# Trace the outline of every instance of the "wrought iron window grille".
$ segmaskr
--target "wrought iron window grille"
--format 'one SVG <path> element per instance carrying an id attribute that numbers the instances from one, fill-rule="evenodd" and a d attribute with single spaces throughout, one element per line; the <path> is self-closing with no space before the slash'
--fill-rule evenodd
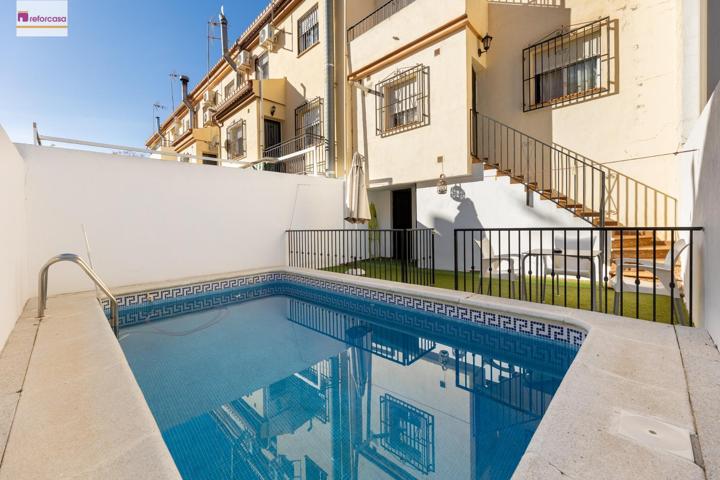
<path id="1" fill-rule="evenodd" d="M 430 106 L 429 101 L 430 83 L 430 73 L 429 66 L 419 64 L 415 66 L 399 70 L 394 74 L 377 84 L 376 90 L 383 95 L 376 95 L 376 135 L 385 136 L 424 126 L 430 124 Z"/>
<path id="2" fill-rule="evenodd" d="M 606 17 L 568 31 L 560 31 L 552 37 L 531 45 L 523 50 L 523 111 L 527 112 L 550 106 L 560 106 L 606 95 L 610 92 L 611 62 L 615 57 L 612 52 L 614 46 L 610 37 L 610 18 Z"/>

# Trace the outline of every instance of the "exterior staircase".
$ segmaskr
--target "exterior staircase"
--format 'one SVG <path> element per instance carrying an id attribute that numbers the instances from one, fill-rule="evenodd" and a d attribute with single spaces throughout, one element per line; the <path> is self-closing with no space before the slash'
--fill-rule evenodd
<path id="1" fill-rule="evenodd" d="M 592 226 L 638 228 L 633 233 L 613 231 L 611 245 L 611 276 L 615 275 L 616 267 L 615 262 L 621 257 L 628 258 L 655 259 L 661 263 L 670 250 L 674 239 L 670 232 L 656 232 L 644 229 L 652 227 L 676 227 L 677 200 L 667 194 L 559 145 L 546 143 L 478 112 L 471 111 L 471 153 L 474 163 L 482 164 L 484 170 L 495 170 L 498 177 L 509 177 L 510 183 L 522 185 L 529 191 L 537 192 L 541 200 L 548 201 L 582 219 Z M 624 276 L 650 280 L 653 274 L 643 271 L 636 273 L 633 269 L 624 271 Z"/>

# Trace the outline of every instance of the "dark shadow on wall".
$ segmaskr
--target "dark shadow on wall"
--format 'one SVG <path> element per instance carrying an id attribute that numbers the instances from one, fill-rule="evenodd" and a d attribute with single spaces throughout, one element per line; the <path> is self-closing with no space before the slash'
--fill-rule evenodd
<path id="1" fill-rule="evenodd" d="M 432 225 L 424 225 L 420 222 L 417 222 L 417 228 L 434 228 L 436 232 L 435 241 L 435 259 L 436 269 L 443 270 L 454 270 L 454 233 L 456 228 L 469 228 L 478 229 L 483 228 L 474 202 L 465 195 L 465 191 L 461 184 L 456 184 L 451 187 L 449 194 L 456 203 L 457 213 L 452 221 L 437 216 L 432 218 Z M 472 247 L 471 245 L 465 245 L 467 255 L 469 255 Z"/>

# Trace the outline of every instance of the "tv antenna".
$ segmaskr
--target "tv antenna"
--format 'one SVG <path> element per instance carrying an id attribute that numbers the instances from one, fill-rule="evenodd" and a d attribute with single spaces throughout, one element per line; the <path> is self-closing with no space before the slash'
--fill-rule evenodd
<path id="1" fill-rule="evenodd" d="M 175 110 L 174 91 L 174 85 L 173 81 L 176 80 L 174 81 L 179 80 L 180 76 L 174 69 L 172 72 L 168 74 L 170 81 L 170 88 L 172 107 L 173 111 Z"/>
<path id="2" fill-rule="evenodd" d="M 210 67 L 211 47 L 213 40 L 220 40 L 220 37 L 217 36 L 215 29 L 220 26 L 220 22 L 212 18 L 207 21 L 207 69 L 209 73 Z M 223 8 L 221 5 L 221 13 L 223 12 Z"/>

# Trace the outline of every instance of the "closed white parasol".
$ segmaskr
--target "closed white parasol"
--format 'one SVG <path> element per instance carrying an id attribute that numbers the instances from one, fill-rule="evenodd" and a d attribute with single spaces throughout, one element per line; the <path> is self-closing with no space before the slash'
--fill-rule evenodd
<path id="1" fill-rule="evenodd" d="M 346 206 L 347 210 L 345 220 L 351 223 L 367 223 L 371 218 L 370 212 L 363 158 L 358 152 L 354 152 L 352 164 L 347 176 Z"/>

